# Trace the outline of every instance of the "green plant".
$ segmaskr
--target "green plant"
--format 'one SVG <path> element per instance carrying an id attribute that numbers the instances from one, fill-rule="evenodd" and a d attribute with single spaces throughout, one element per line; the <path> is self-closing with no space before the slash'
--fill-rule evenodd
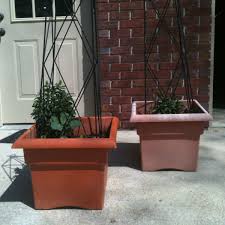
<path id="1" fill-rule="evenodd" d="M 75 110 L 73 106 L 74 105 L 73 100 L 71 96 L 65 89 L 65 87 L 61 81 L 60 81 L 54 85 L 48 82 L 45 83 L 43 89 L 39 95 L 35 99 L 33 105 L 33 111 L 31 114 L 32 118 L 34 119 L 36 123 L 37 137 L 44 138 L 52 138 L 69 137 L 73 137 L 73 129 L 80 126 L 80 121 L 75 118 Z"/>
<path id="2" fill-rule="evenodd" d="M 163 96 L 164 97 L 159 97 L 158 101 L 156 102 L 154 107 L 153 109 L 153 113 L 156 114 L 177 114 L 182 113 L 183 109 L 184 111 L 184 106 L 177 98 L 173 97 Z"/>

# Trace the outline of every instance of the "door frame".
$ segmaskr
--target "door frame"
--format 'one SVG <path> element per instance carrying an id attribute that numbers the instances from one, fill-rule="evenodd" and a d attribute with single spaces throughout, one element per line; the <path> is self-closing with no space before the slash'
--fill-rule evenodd
<path id="1" fill-rule="evenodd" d="M 211 9 L 211 21 L 212 19 L 211 28 L 211 44 L 210 63 L 210 77 L 209 94 L 209 112 L 212 116 L 213 112 L 213 92 L 214 74 L 214 60 L 215 42 L 215 14 L 216 4 L 216 0 L 212 0 Z M 210 121 L 210 127 L 212 123 Z"/>
<path id="2" fill-rule="evenodd" d="M 1 96 L 1 86 L 0 89 L 0 127 L 3 126 L 2 115 L 2 109 Z"/>

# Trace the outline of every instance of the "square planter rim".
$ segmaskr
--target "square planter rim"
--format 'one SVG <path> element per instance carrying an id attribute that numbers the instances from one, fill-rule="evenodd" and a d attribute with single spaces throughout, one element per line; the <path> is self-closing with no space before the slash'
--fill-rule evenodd
<path id="1" fill-rule="evenodd" d="M 146 101 L 134 101 L 132 104 L 132 110 L 130 120 L 131 123 L 137 123 L 156 122 L 199 122 L 197 121 L 201 122 L 203 121 L 207 122 L 211 120 L 212 120 L 212 116 L 205 110 L 197 100 L 194 100 L 194 103 L 201 109 L 202 113 L 191 113 L 171 114 L 137 114 L 137 109 L 136 107 L 138 103 L 143 103 Z M 155 101 L 147 101 L 147 103 L 152 103 Z M 186 100 L 181 100 L 181 102 L 186 102 Z"/>
<path id="2" fill-rule="evenodd" d="M 119 121 L 117 117 L 109 116 L 103 116 L 102 119 L 111 119 L 112 121 L 111 120 L 110 134 L 108 138 L 45 138 L 47 139 L 39 138 L 32 138 L 30 137 L 30 133 L 34 131 L 35 127 L 35 124 L 16 140 L 17 141 L 13 144 L 12 148 L 22 148 L 27 150 L 38 149 L 71 149 L 90 149 L 88 150 L 93 149 L 106 150 L 116 148 L 116 140 L 117 130 L 119 125 Z M 90 118 L 92 117 L 87 117 L 85 116 L 81 118 Z"/>

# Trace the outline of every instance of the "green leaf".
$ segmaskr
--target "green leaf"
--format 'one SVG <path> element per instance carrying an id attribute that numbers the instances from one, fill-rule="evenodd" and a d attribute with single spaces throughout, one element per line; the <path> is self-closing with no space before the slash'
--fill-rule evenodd
<path id="1" fill-rule="evenodd" d="M 58 118 L 56 116 L 52 116 L 50 120 L 51 126 L 52 129 L 55 130 L 62 131 L 63 127 L 59 122 Z"/>
<path id="2" fill-rule="evenodd" d="M 74 120 L 76 119 L 72 120 L 70 123 L 70 126 L 72 129 L 76 127 L 79 127 L 81 124 L 79 120 Z"/>
<path id="3" fill-rule="evenodd" d="M 60 122 L 63 126 L 67 121 L 68 117 L 68 114 L 63 112 L 60 114 Z"/>

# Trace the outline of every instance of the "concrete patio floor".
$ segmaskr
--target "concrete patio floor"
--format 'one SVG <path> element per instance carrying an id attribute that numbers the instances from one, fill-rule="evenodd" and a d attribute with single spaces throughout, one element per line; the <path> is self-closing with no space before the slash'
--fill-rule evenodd
<path id="1" fill-rule="evenodd" d="M 22 150 L 11 150 L 11 144 L 0 144 L 0 165 L 4 166 L 0 168 L 0 225 L 105 225 L 109 224 L 122 225 L 221 225 L 225 225 L 225 111 L 218 111 L 213 126 L 201 136 L 198 172 L 165 171 L 151 172 L 143 172 L 140 170 L 138 137 L 135 131 L 118 131 L 118 149 L 111 153 L 109 161 L 110 166 L 109 171 L 104 210 L 100 211 L 73 209 L 35 210 L 33 208 L 31 185 L 29 174 L 26 169 L 18 171 L 20 173 L 12 183 L 7 175 L 9 162 L 7 162 L 10 155 L 22 156 Z M 0 130 L 0 139 L 24 127 L 3 126 Z M 22 157 L 11 157 L 12 166 L 16 168 L 22 168 Z"/>

